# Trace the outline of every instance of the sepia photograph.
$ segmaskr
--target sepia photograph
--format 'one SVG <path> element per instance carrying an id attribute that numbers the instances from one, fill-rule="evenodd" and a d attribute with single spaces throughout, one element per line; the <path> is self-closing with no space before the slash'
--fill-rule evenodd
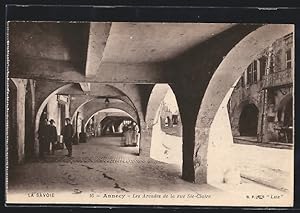
<path id="1" fill-rule="evenodd" d="M 175 206 L 241 206 L 264 207 L 292 207 L 294 203 L 294 96 L 295 48 L 293 24 L 232 23 L 113 22 L 100 22 L 8 21 L 6 31 L 7 47 L 6 97 L 6 204 L 146 205 Z"/>

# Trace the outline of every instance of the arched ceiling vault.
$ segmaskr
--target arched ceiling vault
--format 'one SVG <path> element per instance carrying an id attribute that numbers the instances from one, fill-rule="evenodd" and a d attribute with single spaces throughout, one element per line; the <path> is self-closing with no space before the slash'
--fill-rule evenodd
<path id="1" fill-rule="evenodd" d="M 192 61 L 201 61 L 201 57 L 195 58 L 198 54 L 200 55 L 209 50 L 209 44 L 204 50 L 200 45 L 207 42 L 217 36 L 222 38 L 217 51 L 221 51 L 226 44 L 225 55 L 232 39 L 226 40 L 226 38 L 234 36 L 241 40 L 245 35 L 245 31 L 251 32 L 255 29 L 254 25 L 249 25 L 229 24 L 183 23 L 89 23 L 59 23 L 49 22 L 45 23 L 33 22 L 13 22 L 9 24 L 10 54 L 10 77 L 37 79 L 47 79 L 60 81 L 81 83 L 82 90 L 89 91 L 90 86 L 86 83 L 154 83 L 171 83 L 177 79 L 172 77 L 178 72 L 187 71 L 182 69 Z M 181 66 L 177 66 L 176 61 L 180 61 Z M 188 70 L 195 66 L 187 66 Z M 199 72 L 207 71 L 204 69 Z M 235 42 L 231 42 L 233 46 Z"/>

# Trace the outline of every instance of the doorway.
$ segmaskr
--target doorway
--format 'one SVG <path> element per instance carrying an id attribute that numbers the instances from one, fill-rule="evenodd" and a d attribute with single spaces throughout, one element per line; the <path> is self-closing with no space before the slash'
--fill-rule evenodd
<path id="1" fill-rule="evenodd" d="M 240 116 L 239 123 L 239 128 L 240 136 L 245 136 L 256 137 L 257 135 L 258 117 L 258 112 L 259 112 L 257 108 L 254 104 L 247 104 L 243 109 Z"/>

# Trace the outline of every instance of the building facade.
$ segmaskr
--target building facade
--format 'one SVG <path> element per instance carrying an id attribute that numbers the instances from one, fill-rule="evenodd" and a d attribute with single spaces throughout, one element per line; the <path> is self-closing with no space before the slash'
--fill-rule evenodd
<path id="1" fill-rule="evenodd" d="M 293 84 L 294 62 L 294 57 L 293 34 L 289 34 L 277 40 L 270 46 L 263 51 L 260 56 L 255 59 L 247 68 L 236 84 L 228 104 L 228 108 L 230 119 L 233 137 L 237 139 L 239 137 L 247 137 L 250 141 L 262 143 L 269 142 L 273 142 L 292 143 L 293 123 Z"/>

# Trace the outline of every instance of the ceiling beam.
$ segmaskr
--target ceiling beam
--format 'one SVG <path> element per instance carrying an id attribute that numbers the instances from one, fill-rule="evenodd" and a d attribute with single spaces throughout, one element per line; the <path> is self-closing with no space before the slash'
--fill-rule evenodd
<path id="1" fill-rule="evenodd" d="M 96 23 L 92 22 L 91 24 L 90 22 L 90 27 L 88 45 L 86 64 L 85 72 L 85 76 L 88 77 L 92 77 L 96 76 L 98 68 L 99 68 L 103 55 L 106 44 L 108 38 L 111 25 L 111 23 Z"/>
<path id="2" fill-rule="evenodd" d="M 90 83 L 79 83 L 81 87 L 81 89 L 84 91 L 82 92 L 89 93 L 90 93 L 91 90 Z"/>

